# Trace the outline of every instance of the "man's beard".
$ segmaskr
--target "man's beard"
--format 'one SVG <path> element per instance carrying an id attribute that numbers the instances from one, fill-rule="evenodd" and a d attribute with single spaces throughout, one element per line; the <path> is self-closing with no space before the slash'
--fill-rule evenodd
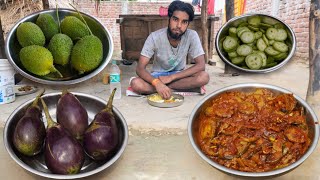
<path id="1" fill-rule="evenodd" d="M 168 25 L 167 32 L 170 38 L 177 40 L 180 40 L 183 35 L 184 35 L 185 31 L 180 34 L 175 34 L 175 33 L 171 31 L 170 27 Z"/>

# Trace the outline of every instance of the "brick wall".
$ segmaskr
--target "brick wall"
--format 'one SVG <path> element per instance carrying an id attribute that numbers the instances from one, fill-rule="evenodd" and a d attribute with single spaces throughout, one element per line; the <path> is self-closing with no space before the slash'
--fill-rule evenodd
<path id="1" fill-rule="evenodd" d="M 113 40 L 114 44 L 114 49 L 113 58 L 121 58 L 120 29 L 119 24 L 116 23 L 116 19 L 118 19 L 120 14 L 159 14 L 159 8 L 162 6 L 166 7 L 171 3 L 169 2 L 123 2 L 107 1 L 101 2 L 99 12 L 98 14 L 95 9 L 95 5 L 94 1 L 78 1 L 78 6 L 79 10 L 94 16 L 99 19 L 102 24 L 107 28 L 112 35 Z"/>
<path id="2" fill-rule="evenodd" d="M 94 1 L 83 1 L 79 0 L 77 7 L 82 11 L 92 15 L 98 18 L 105 27 L 109 30 L 112 35 L 114 43 L 114 57 L 119 58 L 121 57 L 120 32 L 119 24 L 116 23 L 116 19 L 119 18 L 119 14 L 159 14 L 159 8 L 163 6 L 167 7 L 170 2 L 131 2 L 107 1 L 101 2 L 100 7 L 99 14 L 96 13 L 95 9 L 95 5 Z M 278 16 L 277 17 L 285 22 L 292 28 L 296 35 L 297 45 L 295 56 L 299 57 L 304 60 L 307 60 L 309 52 L 308 50 L 309 42 L 309 20 L 310 0 L 297 0 L 293 1 L 285 0 L 280 0 Z M 253 0 L 248 0 L 245 9 L 245 13 L 254 13 L 252 12 L 271 14 L 272 8 L 272 0 L 265 0 L 261 1 Z M 223 24 L 223 11 L 216 11 L 216 16 L 220 17 L 220 21 L 214 23 L 215 29 L 214 27 L 215 34 Z"/>

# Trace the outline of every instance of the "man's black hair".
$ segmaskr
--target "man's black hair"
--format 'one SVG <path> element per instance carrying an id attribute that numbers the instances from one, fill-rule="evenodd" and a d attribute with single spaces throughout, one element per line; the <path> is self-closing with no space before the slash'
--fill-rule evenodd
<path id="1" fill-rule="evenodd" d="M 168 10 L 168 14 L 169 18 L 171 18 L 173 14 L 174 11 L 181 11 L 186 12 L 189 16 L 189 22 L 191 22 L 193 20 L 194 16 L 194 9 L 192 5 L 188 3 L 186 3 L 182 1 L 176 0 L 177 1 L 173 1 L 169 6 Z"/>

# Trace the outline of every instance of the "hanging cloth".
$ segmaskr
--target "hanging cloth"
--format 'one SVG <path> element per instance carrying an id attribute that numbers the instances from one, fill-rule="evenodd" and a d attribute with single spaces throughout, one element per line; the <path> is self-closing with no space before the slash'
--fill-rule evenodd
<path id="1" fill-rule="evenodd" d="M 208 15 L 213 15 L 214 13 L 214 8 L 215 0 L 208 0 L 207 9 L 208 7 Z"/>
<path id="2" fill-rule="evenodd" d="M 195 6 L 199 5 L 200 4 L 200 0 L 192 0 L 192 5 Z"/>
<path id="3" fill-rule="evenodd" d="M 234 4 L 235 6 L 234 11 L 234 15 L 237 16 L 242 15 L 244 13 L 246 2 L 246 0 L 234 0 Z"/>

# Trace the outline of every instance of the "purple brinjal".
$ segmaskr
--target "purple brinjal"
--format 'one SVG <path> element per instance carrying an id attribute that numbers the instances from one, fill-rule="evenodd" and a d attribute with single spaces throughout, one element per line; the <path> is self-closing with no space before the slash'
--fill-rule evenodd
<path id="1" fill-rule="evenodd" d="M 94 160 L 103 160 L 107 159 L 118 143 L 119 136 L 117 127 L 114 115 L 112 111 L 112 104 L 116 88 L 115 88 L 109 98 L 108 104 L 107 104 L 106 108 L 101 111 L 95 115 L 94 120 L 90 124 L 84 135 L 83 144 L 85 150 L 88 155 Z"/>
<path id="2" fill-rule="evenodd" d="M 74 137 L 79 140 L 82 140 L 83 135 L 88 126 L 88 114 L 86 110 L 76 96 L 66 90 L 64 90 L 59 100 L 58 100 L 56 113 L 57 117 L 57 122 L 71 133 L 73 137 Z"/>
<path id="3" fill-rule="evenodd" d="M 83 165 L 85 156 L 84 151 L 79 141 L 74 138 L 67 130 L 63 128 L 60 124 L 53 121 L 50 115 L 47 107 L 43 99 L 41 97 L 41 101 L 43 106 L 47 121 L 47 131 L 46 136 L 44 156 L 45 158 L 45 162 L 49 170 L 54 173 L 59 174 L 74 174 L 78 173 Z"/>
<path id="4" fill-rule="evenodd" d="M 40 98 L 44 92 L 44 89 L 36 98 L 33 102 L 27 109 L 25 113 L 21 119 L 20 118 L 14 130 L 13 137 L 13 143 L 15 148 L 21 153 L 28 156 L 33 156 L 41 152 L 44 143 L 45 135 L 46 132 L 44 124 L 42 120 L 42 112 L 38 104 Z"/>

